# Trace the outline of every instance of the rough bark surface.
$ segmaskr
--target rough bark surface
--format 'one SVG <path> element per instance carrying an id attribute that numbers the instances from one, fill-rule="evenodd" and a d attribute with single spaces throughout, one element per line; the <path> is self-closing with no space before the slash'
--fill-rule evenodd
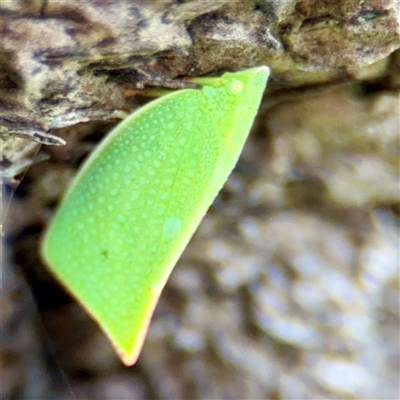
<path id="1" fill-rule="evenodd" d="M 2 260 L 2 398 L 81 399 L 200 399 L 399 398 L 398 298 L 399 232 L 399 143 L 400 33 L 400 4 L 397 0 L 283 1 L 250 0 L 234 2 L 226 0 L 159 1 L 1 1 L 0 79 L 1 169 L 7 195 L 2 208 L 7 244 Z M 37 258 L 38 236 L 82 160 L 119 118 L 145 101 L 137 92 L 146 87 L 182 87 L 188 83 L 182 78 L 240 69 L 263 64 L 270 65 L 273 74 L 256 123 L 238 166 L 176 267 L 158 306 L 139 365 L 127 369 L 120 364 L 105 338 L 83 311 L 50 278 Z M 36 300 L 31 299 L 22 276 L 28 282 Z"/>

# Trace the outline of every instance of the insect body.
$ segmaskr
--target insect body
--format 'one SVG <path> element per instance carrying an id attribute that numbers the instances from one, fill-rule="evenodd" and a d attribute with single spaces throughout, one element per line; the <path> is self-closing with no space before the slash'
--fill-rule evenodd
<path id="1" fill-rule="evenodd" d="M 46 233 L 42 245 L 42 256 L 49 269 L 94 318 L 112 342 L 125 365 L 133 365 L 139 356 L 153 311 L 162 290 L 174 266 L 210 205 L 229 175 L 237 161 L 258 109 L 270 70 L 264 66 L 235 73 L 225 73 L 221 78 L 195 78 L 194 82 L 202 85 L 202 89 L 186 89 L 168 94 L 148 104 L 125 119 L 106 137 L 85 162 L 65 196 Z"/>

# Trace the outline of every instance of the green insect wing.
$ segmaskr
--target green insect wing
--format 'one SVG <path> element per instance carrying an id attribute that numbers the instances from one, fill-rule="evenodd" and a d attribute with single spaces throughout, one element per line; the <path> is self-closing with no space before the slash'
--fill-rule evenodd
<path id="1" fill-rule="evenodd" d="M 41 250 L 44 261 L 54 275 L 91 315 L 109 338 L 125 365 L 133 365 L 139 356 L 152 315 L 162 290 L 173 268 L 212 202 L 236 164 L 258 109 L 270 70 L 263 66 L 235 73 L 226 73 L 218 78 L 207 77 L 193 79 L 202 89 L 184 89 L 166 95 L 148 104 L 125 119 L 106 137 L 85 162 L 63 199 L 44 236 Z"/>

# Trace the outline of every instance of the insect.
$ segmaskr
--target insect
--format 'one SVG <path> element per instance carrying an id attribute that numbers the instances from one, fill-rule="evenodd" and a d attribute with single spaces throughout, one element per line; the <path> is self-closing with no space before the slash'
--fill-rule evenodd
<path id="1" fill-rule="evenodd" d="M 84 163 L 64 197 L 43 238 L 41 250 L 43 260 L 53 274 L 90 314 L 110 340 L 122 361 L 129 366 L 135 363 L 141 351 L 152 315 L 162 290 L 174 266 L 212 202 L 236 164 L 258 109 L 269 74 L 268 67 L 262 66 L 234 73 L 226 73 L 220 77 L 202 77 L 193 79 L 202 89 L 185 89 L 170 93 L 148 104 L 125 119 L 108 134 Z"/>

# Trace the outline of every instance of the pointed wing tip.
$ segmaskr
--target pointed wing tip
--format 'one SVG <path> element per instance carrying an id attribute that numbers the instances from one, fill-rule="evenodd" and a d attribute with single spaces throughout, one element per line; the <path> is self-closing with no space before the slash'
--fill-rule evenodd
<path id="1" fill-rule="evenodd" d="M 153 300 L 150 304 L 150 306 L 145 319 L 143 323 L 141 331 L 138 337 L 134 342 L 132 347 L 129 349 L 124 349 L 112 340 L 111 341 L 113 344 L 116 352 L 118 356 L 125 366 L 133 366 L 137 362 L 142 350 L 152 318 L 154 312 L 160 296 L 162 289 L 150 287 L 149 290 L 154 292 Z"/>
<path id="2" fill-rule="evenodd" d="M 122 346 L 114 340 L 106 333 L 111 342 L 118 357 L 124 365 L 128 367 L 133 366 L 137 362 L 142 350 L 147 333 L 149 325 L 151 319 L 151 315 L 150 318 L 147 318 L 143 327 L 139 335 L 133 342 L 131 346 Z"/>
<path id="3" fill-rule="evenodd" d="M 147 326 L 144 326 L 139 338 L 134 342 L 133 346 L 129 349 L 125 349 L 120 346 L 112 341 L 115 350 L 119 358 L 125 366 L 129 367 L 134 365 L 137 362 L 142 350 L 147 333 L 149 325 L 148 323 Z M 150 318 L 149 321 L 150 323 Z"/>
<path id="4" fill-rule="evenodd" d="M 140 353 L 140 349 L 135 351 L 133 354 L 128 354 L 124 352 L 121 348 L 115 348 L 116 352 L 118 356 L 125 366 L 130 367 L 134 365 L 135 365 L 138 360 Z"/>

